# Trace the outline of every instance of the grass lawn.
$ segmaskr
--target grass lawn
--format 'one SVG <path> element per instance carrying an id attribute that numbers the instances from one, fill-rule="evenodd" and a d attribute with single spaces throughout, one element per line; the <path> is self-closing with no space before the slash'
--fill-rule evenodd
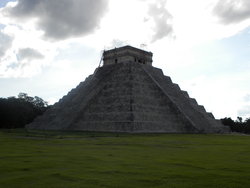
<path id="1" fill-rule="evenodd" d="M 95 133 L 73 132 L 68 133 L 60 132 L 38 132 L 40 131 L 27 132 L 24 130 L 0 130 L 0 187 L 7 188 L 58 188 L 81 187 L 91 188 L 94 187 L 111 187 L 116 188 L 145 187 L 180 188 L 178 187 L 202 188 L 206 187 L 211 188 L 243 188 L 250 187 L 250 136 L 232 135 L 204 135 L 182 134 L 129 134 Z"/>

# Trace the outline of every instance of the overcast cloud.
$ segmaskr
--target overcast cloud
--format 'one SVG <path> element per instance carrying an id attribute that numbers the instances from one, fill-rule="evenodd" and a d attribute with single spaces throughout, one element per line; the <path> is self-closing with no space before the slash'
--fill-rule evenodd
<path id="1" fill-rule="evenodd" d="M 150 3 L 149 8 L 149 14 L 153 19 L 155 25 L 154 28 L 154 34 L 152 37 L 152 42 L 154 42 L 165 37 L 166 36 L 171 35 L 173 32 L 173 27 L 171 23 L 172 19 L 172 16 L 166 8 L 166 0 L 160 0 L 151 5 Z"/>
<path id="2" fill-rule="evenodd" d="M 238 109 L 238 116 L 243 117 L 249 117 L 250 113 L 250 105 L 245 105 L 247 106 L 243 106 L 239 111 Z"/>
<path id="3" fill-rule="evenodd" d="M 218 16 L 221 22 L 225 24 L 230 24 L 240 22 L 250 18 L 250 1 L 248 0 L 219 0 L 214 9 L 214 13 Z"/>
<path id="4" fill-rule="evenodd" d="M 244 96 L 244 102 L 250 102 L 250 94 L 248 94 Z"/>
<path id="5" fill-rule="evenodd" d="M 12 44 L 13 38 L 8 35 L 5 34 L 0 31 L 0 58 L 5 55 L 5 52 L 10 48 Z"/>
<path id="6" fill-rule="evenodd" d="M 5 8 L 4 13 L 9 16 L 17 19 L 28 20 L 32 18 L 37 18 L 36 27 L 44 31 L 44 36 L 49 39 L 56 40 L 62 40 L 67 38 L 85 35 L 90 33 L 94 31 L 99 25 L 100 21 L 107 9 L 108 0 L 57 0 L 19 0 L 17 5 L 14 7 Z"/>
<path id="7" fill-rule="evenodd" d="M 30 48 L 22 48 L 21 50 L 20 48 L 17 54 L 17 56 L 20 61 L 25 60 L 41 59 L 45 58 L 43 57 L 45 56 L 41 54 L 41 53 L 34 49 Z"/>

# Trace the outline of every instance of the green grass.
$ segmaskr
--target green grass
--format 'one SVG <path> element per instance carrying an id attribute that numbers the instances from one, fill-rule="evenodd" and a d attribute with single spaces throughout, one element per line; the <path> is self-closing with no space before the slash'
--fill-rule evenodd
<path id="1" fill-rule="evenodd" d="M 153 187 L 166 188 L 164 187 L 177 188 L 182 187 L 189 188 L 202 188 L 206 187 L 211 188 L 221 187 L 226 188 L 242 188 L 250 187 L 250 136 L 232 135 L 203 135 L 181 134 L 125 134 L 73 132 L 67 133 L 63 132 L 37 131 L 28 132 L 24 130 L 0 130 L 0 187 L 17 188 L 44 188 L 49 187 L 54 188 L 85 187 L 89 188 L 96 187 L 122 187 L 126 188 L 135 187 Z"/>

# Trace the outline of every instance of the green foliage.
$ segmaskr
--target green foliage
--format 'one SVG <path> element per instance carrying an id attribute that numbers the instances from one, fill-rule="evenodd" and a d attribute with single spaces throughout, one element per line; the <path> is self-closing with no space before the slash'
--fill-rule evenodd
<path id="1" fill-rule="evenodd" d="M 0 128 L 21 128 L 25 126 L 25 124 L 27 124 L 33 121 L 35 117 L 42 114 L 48 107 L 48 104 L 40 98 L 36 96 L 34 98 L 29 96 L 25 93 L 19 93 L 18 98 L 12 97 L 10 97 L 6 99 L 4 98 L 0 98 Z"/>
<path id="2" fill-rule="evenodd" d="M 81 187 L 92 188 L 96 187 L 125 188 L 156 187 L 163 188 L 167 187 L 174 188 L 209 188 L 213 187 L 220 188 L 242 188 L 249 187 L 250 183 L 250 165 L 249 161 L 250 153 L 250 136 L 224 135 L 220 135 L 148 134 L 89 133 L 75 132 L 52 132 L 48 131 L 44 132 L 39 131 L 31 132 L 27 132 L 20 130 L 0 132 L 0 159 L 0 183 L 1 187 L 15 188 L 38 188 L 51 187 L 56 188 Z"/>
<path id="3" fill-rule="evenodd" d="M 41 98 L 37 96 L 33 97 L 27 95 L 29 94 L 23 93 L 19 93 L 18 95 L 18 99 L 25 101 L 34 105 L 35 107 L 39 108 L 43 108 L 48 106 L 48 103 Z"/>
<path id="4" fill-rule="evenodd" d="M 230 127 L 233 132 L 239 132 L 247 134 L 250 134 L 250 118 L 247 118 L 244 122 L 242 117 L 237 117 L 237 119 L 238 120 L 234 121 L 230 118 L 226 117 L 226 118 L 221 119 L 221 122 L 225 125 Z"/>

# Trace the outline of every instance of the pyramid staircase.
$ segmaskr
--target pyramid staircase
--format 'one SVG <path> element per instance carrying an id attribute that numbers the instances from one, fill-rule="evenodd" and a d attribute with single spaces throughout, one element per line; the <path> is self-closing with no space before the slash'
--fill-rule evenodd
<path id="1" fill-rule="evenodd" d="M 125 62 L 123 63 L 108 65 L 97 68 L 94 74 L 88 77 L 85 81 L 80 83 L 76 88 L 72 90 L 50 109 L 46 111 L 44 115 L 39 117 L 32 123 L 26 126 L 27 128 L 34 129 L 69 130 L 96 131 L 119 132 L 157 132 L 180 133 L 208 133 L 227 132 L 228 129 L 215 120 L 211 113 L 207 113 L 204 107 L 197 104 L 196 100 L 189 97 L 187 92 L 181 90 L 177 84 L 172 83 L 170 77 L 164 76 L 162 70 L 151 66 L 132 62 Z"/>

